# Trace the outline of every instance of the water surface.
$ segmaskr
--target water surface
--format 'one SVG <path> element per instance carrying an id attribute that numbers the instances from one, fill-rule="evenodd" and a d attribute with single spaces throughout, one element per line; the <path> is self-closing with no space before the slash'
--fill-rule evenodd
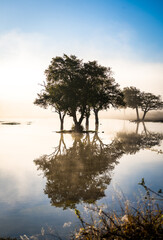
<path id="1" fill-rule="evenodd" d="M 66 237 L 73 227 L 78 225 L 78 221 L 74 213 L 76 207 L 82 211 L 85 204 L 111 204 L 116 189 L 121 189 L 126 197 L 132 201 L 136 201 L 142 189 L 138 184 L 143 176 L 149 186 L 155 190 L 162 188 L 163 178 L 162 172 L 163 166 L 162 150 L 163 126 L 161 123 L 149 123 L 137 125 L 128 121 L 118 120 L 101 119 L 98 133 L 82 134 L 64 134 L 56 133 L 59 128 L 59 123 L 58 119 L 30 119 L 31 125 L 27 119 L 20 120 L 8 119 L 4 121 L 20 122 L 22 124 L 10 125 L 0 124 L 0 229 L 1 237 L 17 237 L 24 234 L 29 235 L 34 235 L 40 233 L 42 227 L 46 228 L 49 226 L 56 230 L 61 237 Z M 71 121 L 67 120 L 65 125 L 65 129 L 71 129 Z M 91 118 L 90 129 L 94 131 L 94 119 Z"/>

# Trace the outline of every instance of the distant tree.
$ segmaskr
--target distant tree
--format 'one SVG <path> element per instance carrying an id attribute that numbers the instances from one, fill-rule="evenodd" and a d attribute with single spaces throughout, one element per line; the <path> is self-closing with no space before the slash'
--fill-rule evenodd
<path id="1" fill-rule="evenodd" d="M 141 94 L 140 90 L 135 87 L 127 87 L 125 89 L 124 87 L 123 93 L 124 95 L 124 99 L 126 103 L 126 106 L 130 108 L 136 109 L 137 118 L 138 122 L 140 120 L 138 108 L 141 107 Z"/>
<path id="2" fill-rule="evenodd" d="M 147 93 L 143 92 L 141 94 L 141 110 L 143 111 L 143 115 L 142 120 L 143 122 L 147 113 L 148 112 L 152 110 L 156 110 L 161 109 L 163 108 L 163 101 L 161 100 L 161 96 L 157 96 L 151 93 Z"/>

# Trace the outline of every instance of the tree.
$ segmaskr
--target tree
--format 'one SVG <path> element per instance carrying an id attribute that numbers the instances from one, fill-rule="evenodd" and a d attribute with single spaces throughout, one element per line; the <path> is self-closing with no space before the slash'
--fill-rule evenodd
<path id="1" fill-rule="evenodd" d="M 65 105 L 66 103 L 64 97 L 62 93 L 62 90 L 60 86 L 59 85 L 53 86 L 55 85 L 51 86 L 48 82 L 48 84 L 43 84 L 44 88 L 40 94 L 38 94 L 38 98 L 35 99 L 34 104 L 38 105 L 41 107 L 46 108 L 49 106 L 50 106 L 55 109 L 55 111 L 59 114 L 60 122 L 60 130 L 63 130 L 64 120 L 64 118 L 66 114 L 67 110 L 65 109 Z"/>
<path id="2" fill-rule="evenodd" d="M 83 98 L 84 79 L 81 72 L 82 66 L 82 61 L 78 59 L 72 55 L 69 58 L 66 54 L 62 57 L 53 58 L 50 65 L 45 71 L 46 79 L 46 83 L 44 83 L 44 88 L 40 94 L 39 93 L 37 98 L 34 103 L 42 107 L 46 108 L 50 106 L 54 107 L 56 111 L 59 115 L 61 123 L 61 130 L 63 130 L 63 124 L 64 118 L 66 113 L 73 118 L 76 130 L 78 131 L 84 117 L 85 111 L 84 96 Z M 81 114 L 78 120 L 77 118 L 77 112 Z"/>
<path id="3" fill-rule="evenodd" d="M 108 109 L 110 106 L 117 107 L 121 105 L 124 105 L 123 96 L 123 95 L 119 88 L 119 85 L 115 83 L 115 81 L 113 77 L 112 78 L 112 73 L 111 69 L 100 65 L 95 61 L 90 62 L 89 60 L 89 62 L 84 64 L 84 73 L 86 78 L 87 94 L 87 105 L 88 103 L 87 109 L 91 109 L 94 111 L 95 117 L 95 125 L 99 125 L 99 121 L 98 114 L 100 110 Z"/>
<path id="4" fill-rule="evenodd" d="M 161 96 L 157 96 L 151 93 L 147 93 L 143 92 L 141 94 L 141 110 L 143 111 L 143 115 L 142 120 L 143 122 L 148 111 L 149 112 L 151 110 L 155 110 L 162 109 L 163 107 L 163 103 L 161 99 Z"/>
<path id="5" fill-rule="evenodd" d="M 74 123 L 75 127 L 74 126 L 75 131 L 80 131 L 82 122 L 85 116 L 86 104 L 87 98 L 85 97 L 86 83 L 86 79 L 84 78 L 83 71 L 83 64 L 81 60 L 77 59 L 77 57 L 73 55 L 69 56 L 65 55 L 62 56 L 64 57 L 59 57 L 53 58 L 49 67 L 46 71 L 45 71 L 48 84 L 50 84 L 53 89 L 53 85 L 54 87 L 54 93 L 55 91 L 55 87 L 59 85 L 61 90 L 62 90 L 62 98 L 64 98 L 64 101 L 62 105 L 62 99 L 60 99 L 60 103 L 63 107 L 67 114 L 73 118 Z"/>
<path id="6" fill-rule="evenodd" d="M 125 102 L 126 102 L 126 106 L 130 108 L 136 109 L 137 119 L 138 122 L 140 120 L 138 108 L 141 106 L 141 94 L 140 90 L 135 87 L 126 87 L 126 89 L 125 87 L 123 91 Z"/>
<path id="7" fill-rule="evenodd" d="M 81 125 L 84 118 L 86 117 L 86 127 L 88 130 L 89 121 L 89 117 L 92 109 L 94 111 L 95 117 L 95 122 L 97 126 L 99 122 L 98 117 L 98 111 L 109 108 L 111 105 L 115 107 L 123 104 L 123 95 L 119 88 L 119 85 L 115 83 L 112 73 L 111 69 L 100 65 L 95 61 L 84 63 L 75 56 L 74 55 L 68 56 L 64 54 L 63 57 L 57 57 L 53 58 L 49 67 L 45 70 L 46 80 L 43 91 L 38 96 L 34 103 L 43 107 L 48 107 L 49 105 L 55 108 L 56 112 L 59 114 L 61 123 L 61 130 L 63 130 L 63 122 L 65 114 L 66 114 L 72 117 L 74 122 L 74 131 L 80 132 L 82 129 Z"/>

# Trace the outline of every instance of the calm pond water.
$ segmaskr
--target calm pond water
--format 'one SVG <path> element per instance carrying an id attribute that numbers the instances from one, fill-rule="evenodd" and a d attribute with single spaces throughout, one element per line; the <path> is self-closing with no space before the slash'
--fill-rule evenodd
<path id="1" fill-rule="evenodd" d="M 22 123 L 18 125 L 6 125 L 0 122 L 0 229 L 0 237 L 18 237 L 25 234 L 29 236 L 39 234 L 42 227 L 46 229 L 50 227 L 56 231 L 62 238 L 67 237 L 70 232 L 78 225 L 78 220 L 74 213 L 74 208 L 78 208 L 81 212 L 85 212 L 85 204 L 92 203 L 112 205 L 112 198 L 116 192 L 122 191 L 126 198 L 136 202 L 138 197 L 143 189 L 138 184 L 144 176 L 146 182 L 154 191 L 163 188 L 163 156 L 160 150 L 163 150 L 163 124 L 157 123 L 136 124 L 128 121 L 119 120 L 101 119 L 98 133 L 93 133 L 80 135 L 55 133 L 59 130 L 59 123 L 58 119 L 37 119 L 29 120 L 25 119 L 19 120 L 11 119 L 8 121 L 18 121 Z M 71 121 L 68 119 L 65 124 L 65 129 L 71 129 Z M 91 119 L 90 125 L 90 129 L 94 131 L 94 119 Z"/>

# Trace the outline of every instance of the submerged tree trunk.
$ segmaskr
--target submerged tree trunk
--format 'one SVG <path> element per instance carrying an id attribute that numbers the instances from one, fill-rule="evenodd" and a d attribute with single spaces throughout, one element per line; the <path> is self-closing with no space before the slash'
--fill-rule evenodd
<path id="1" fill-rule="evenodd" d="M 89 123 L 90 111 L 90 107 L 88 106 L 87 105 L 85 113 L 86 117 L 86 121 L 85 126 L 87 132 L 89 129 Z"/>
<path id="2" fill-rule="evenodd" d="M 61 121 L 60 130 L 62 131 L 64 127 L 64 119 L 63 118 L 59 121 Z"/>
<path id="3" fill-rule="evenodd" d="M 136 107 L 137 120 L 138 121 L 140 121 L 138 109 L 138 107 Z"/>

